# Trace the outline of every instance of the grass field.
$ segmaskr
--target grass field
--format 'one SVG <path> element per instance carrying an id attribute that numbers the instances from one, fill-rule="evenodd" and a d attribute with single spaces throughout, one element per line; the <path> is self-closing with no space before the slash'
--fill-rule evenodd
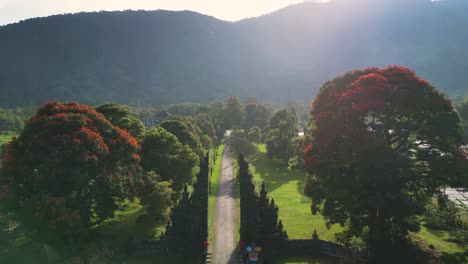
<path id="1" fill-rule="evenodd" d="M 236 241 L 240 241 L 240 182 L 238 179 L 239 166 L 238 165 L 237 159 L 233 157 L 232 161 L 233 163 L 233 174 L 236 180 L 234 181 L 234 185 L 236 209 L 236 228 L 235 237 Z"/>
<path id="2" fill-rule="evenodd" d="M 468 231 L 463 231 L 463 230 L 456 232 L 454 231 L 436 230 L 423 226 L 421 226 L 421 230 L 417 233 L 410 233 L 411 239 L 419 245 L 424 251 L 431 252 L 436 256 L 440 256 L 445 253 L 447 254 L 451 254 L 463 252 L 468 249 Z M 433 245 L 434 249 L 430 249 L 429 245 Z"/>
<path id="3" fill-rule="evenodd" d="M 268 160 L 265 154 L 266 150 L 266 145 L 260 145 L 259 148 L 261 155 L 251 163 L 250 169 L 254 175 L 254 180 L 258 190 L 262 182 L 265 182 L 269 197 L 274 198 L 279 208 L 279 218 L 282 220 L 290 239 L 310 238 L 314 229 L 316 229 L 320 239 L 329 240 L 333 238 L 334 233 L 341 231 L 342 227 L 335 225 L 329 230 L 325 227 L 325 222 L 321 215 L 311 215 L 310 208 L 310 199 L 302 194 L 305 181 L 305 173 L 302 171 L 292 171 L 287 169 L 285 164 L 278 160 Z M 455 232 L 440 230 L 436 230 L 422 226 L 420 232 L 409 234 L 412 241 L 417 243 L 419 247 L 425 251 L 430 252 L 436 256 L 441 256 L 445 254 L 455 254 L 468 250 L 468 231 L 463 231 Z M 291 260 L 277 263 L 323 263 L 321 262 L 302 262 L 300 260 Z M 435 246 L 430 250 L 429 245 Z"/>
<path id="4" fill-rule="evenodd" d="M 222 144 L 217 148 L 216 157 L 216 162 L 214 165 L 213 173 L 210 178 L 210 191 L 208 201 L 208 236 L 211 241 L 213 241 L 214 227 L 214 213 L 216 205 L 216 200 L 218 189 L 218 183 L 221 171 L 222 158 L 222 154 L 224 149 L 224 144 Z"/>
<path id="5" fill-rule="evenodd" d="M 314 230 L 317 230 L 320 239 L 327 240 L 331 240 L 336 232 L 343 230 L 339 225 L 335 225 L 330 229 L 326 228 L 324 218 L 320 215 L 311 215 L 310 206 L 311 199 L 303 194 L 303 190 L 305 182 L 305 171 L 300 171 L 288 170 L 287 166 L 283 163 L 277 160 L 269 160 L 266 156 L 266 146 L 263 144 L 259 146 L 260 156 L 252 162 L 250 168 L 254 176 L 254 181 L 258 189 L 263 181 L 265 183 L 269 197 L 274 199 L 279 208 L 279 217 L 282 221 L 290 239 L 306 239 L 311 238 Z"/>

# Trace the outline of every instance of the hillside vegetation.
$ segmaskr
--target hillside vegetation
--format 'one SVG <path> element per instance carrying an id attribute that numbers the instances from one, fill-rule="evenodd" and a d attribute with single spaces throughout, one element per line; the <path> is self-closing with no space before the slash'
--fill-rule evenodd
<path id="1" fill-rule="evenodd" d="M 418 0 L 407 1 L 399 0 L 358 0 L 352 1 L 336 0 L 326 4 L 304 3 L 290 6 L 266 15 L 233 23 L 189 11 L 133 11 L 68 14 L 28 20 L 0 27 L 0 106 L 39 104 L 49 99 L 72 100 L 93 104 L 111 101 L 134 104 L 149 103 L 206 102 L 233 94 L 245 99 L 250 96 L 262 97 L 264 101 L 278 102 L 287 99 L 311 99 L 320 84 L 338 74 L 354 68 L 398 64 L 414 68 L 418 74 L 452 96 L 466 94 L 468 78 L 464 71 L 467 67 L 468 18 L 465 14 L 468 9 L 468 2 L 461 0 L 446 0 L 442 1 Z"/>

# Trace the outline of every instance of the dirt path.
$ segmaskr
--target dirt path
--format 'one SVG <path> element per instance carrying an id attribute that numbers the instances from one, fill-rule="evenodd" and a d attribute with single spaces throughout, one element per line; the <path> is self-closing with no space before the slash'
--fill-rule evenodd
<path id="1" fill-rule="evenodd" d="M 235 225 L 236 217 L 236 208 L 234 194 L 234 180 L 232 163 L 232 159 L 229 154 L 229 149 L 226 143 L 223 155 L 221 167 L 221 173 L 219 183 L 216 206 L 215 212 L 214 229 L 213 264 L 238 264 L 237 257 L 235 250 L 237 244 L 235 240 L 236 224 Z"/>

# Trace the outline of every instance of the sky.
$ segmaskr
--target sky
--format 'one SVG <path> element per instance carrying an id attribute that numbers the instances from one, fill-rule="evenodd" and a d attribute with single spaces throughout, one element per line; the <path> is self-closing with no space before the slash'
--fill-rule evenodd
<path id="1" fill-rule="evenodd" d="M 110 11 L 117 10 L 133 9 L 136 10 L 140 9 L 151 10 L 161 9 L 172 10 L 191 10 L 218 18 L 223 20 L 234 21 L 249 17 L 256 17 L 276 10 L 294 3 L 304 2 L 304 0 L 0 0 L 0 25 L 14 23 L 28 18 L 37 17 L 42 17 L 56 14 L 97 11 L 104 10 Z M 327 0 L 311 0 L 314 1 L 323 2 Z"/>

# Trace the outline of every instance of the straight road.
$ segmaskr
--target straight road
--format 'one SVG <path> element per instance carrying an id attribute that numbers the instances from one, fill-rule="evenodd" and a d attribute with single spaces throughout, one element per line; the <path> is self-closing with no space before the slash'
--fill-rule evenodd
<path id="1" fill-rule="evenodd" d="M 236 250 L 235 232 L 236 226 L 235 222 L 237 218 L 236 215 L 236 211 L 234 185 L 234 177 L 233 172 L 232 159 L 229 153 L 229 147 L 227 143 L 224 149 L 221 167 L 221 173 L 219 181 L 214 223 L 214 236 L 213 257 L 212 255 L 213 264 L 238 264 L 238 260 Z M 228 140 L 229 136 L 225 138 Z"/>

